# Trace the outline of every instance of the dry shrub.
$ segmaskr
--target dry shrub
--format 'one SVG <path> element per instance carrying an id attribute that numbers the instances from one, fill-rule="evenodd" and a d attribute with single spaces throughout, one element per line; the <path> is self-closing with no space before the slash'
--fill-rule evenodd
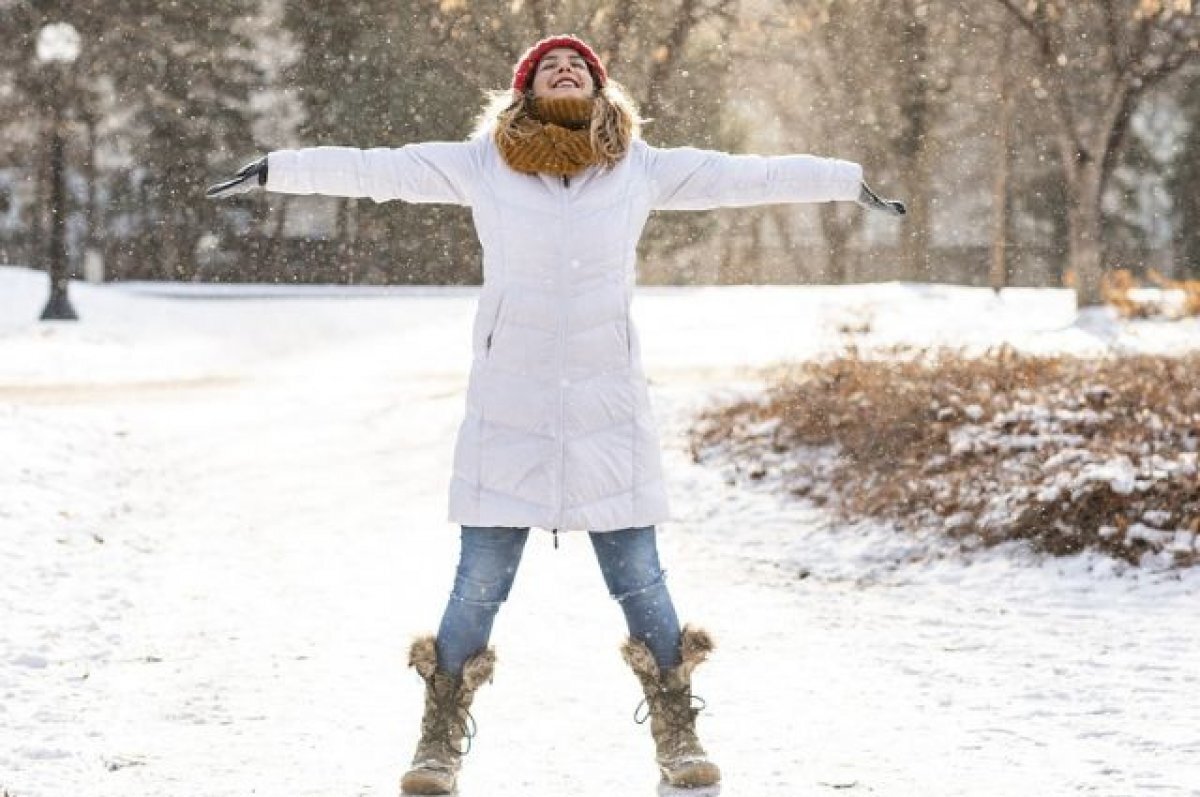
<path id="1" fill-rule="evenodd" d="M 1094 548 L 1136 564 L 1150 551 L 1183 566 L 1198 563 L 1197 534 L 1200 530 L 1200 477 L 1196 472 L 1200 433 L 1200 354 L 1181 358 L 1141 356 L 1102 360 L 1026 356 L 1004 347 L 976 359 L 945 351 L 891 351 L 886 358 L 865 358 L 853 350 L 831 361 L 803 363 L 776 373 L 764 398 L 706 410 L 693 427 L 691 441 L 694 459 L 728 458 L 736 471 L 753 480 L 776 479 L 788 491 L 830 505 L 846 518 L 881 517 L 907 528 L 938 526 L 970 547 L 1024 539 L 1037 550 L 1060 555 Z"/>
<path id="2" fill-rule="evenodd" d="M 1155 270 L 1151 270 L 1149 274 L 1150 280 L 1164 290 L 1172 290 L 1181 292 L 1183 296 L 1182 306 L 1179 312 L 1186 316 L 1195 316 L 1200 315 L 1200 280 L 1172 280 L 1165 277 Z"/>
<path id="3" fill-rule="evenodd" d="M 1104 300 L 1126 318 L 1179 318 L 1200 315 L 1200 280 L 1172 280 L 1151 269 L 1147 278 L 1158 290 L 1149 289 L 1139 283 L 1130 270 L 1118 269 L 1106 273 L 1102 279 L 1101 289 Z"/>
<path id="4" fill-rule="evenodd" d="M 1101 293 L 1105 303 L 1115 308 L 1121 316 L 1128 318 L 1136 318 L 1147 317 L 1158 314 L 1159 308 L 1147 302 L 1136 301 L 1133 297 L 1134 291 L 1139 287 L 1136 280 L 1130 271 L 1122 269 L 1104 273 L 1101 283 Z"/>

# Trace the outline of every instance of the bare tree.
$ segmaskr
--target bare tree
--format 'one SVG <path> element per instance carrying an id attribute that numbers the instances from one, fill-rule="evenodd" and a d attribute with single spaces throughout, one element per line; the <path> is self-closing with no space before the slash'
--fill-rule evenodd
<path id="1" fill-rule="evenodd" d="M 1188 121 L 1188 129 L 1181 143 L 1179 155 L 1169 183 L 1169 187 L 1173 198 L 1174 239 L 1173 245 L 1178 265 L 1176 272 L 1177 276 L 1200 280 L 1200 191 L 1196 190 L 1200 182 L 1200 64 L 1184 76 L 1189 78 L 1188 88 L 1183 92 L 1181 99 L 1182 112 Z"/>
<path id="2" fill-rule="evenodd" d="M 909 187 L 909 216 L 902 242 L 901 255 L 906 277 L 917 280 L 929 273 L 929 254 L 932 241 L 932 181 L 935 159 L 933 129 L 940 109 L 934 97 L 937 87 L 932 66 L 932 23 L 929 3 L 922 0 L 903 0 L 892 5 L 890 10 L 900 31 L 898 38 L 901 48 L 895 73 L 897 95 L 902 111 L 902 122 L 895 137 L 896 148 L 905 161 Z"/>
<path id="3" fill-rule="evenodd" d="M 72 0 L 0 3 L 0 27 L 9 46 L 0 49 L 0 73 L 9 72 L 15 113 L 0 113 L 0 138 L 8 137 L 7 127 L 28 127 L 51 116 L 50 108 L 61 107 L 71 121 L 66 169 L 87 179 L 85 202 L 67 199 L 69 212 L 85 211 L 86 243 L 104 242 L 112 273 L 121 274 L 122 262 L 136 263 L 134 277 L 189 278 L 194 272 L 197 243 L 219 224 L 214 206 L 203 198 L 202 188 L 217 153 L 232 149 L 246 151 L 251 140 L 248 95 L 260 78 L 246 56 L 250 43 L 234 30 L 239 20 L 258 9 L 256 0 L 215 0 L 202 6 L 188 3 L 161 4 L 147 0 L 115 0 L 101 4 Z M 70 74 L 55 79 L 38 66 L 34 53 L 36 37 L 43 24 L 67 21 L 80 32 L 83 46 Z M 129 207 L 121 235 L 106 234 L 101 221 L 123 202 Z M 29 147 L 19 155 L 28 173 L 40 173 L 43 147 Z M 35 208 L 30 225 L 37 239 L 39 209 Z M 45 199 L 39 176 L 39 208 Z"/>
<path id="4" fill-rule="evenodd" d="M 1006 10 L 1034 42 L 1037 58 L 1032 77 L 1033 89 L 1044 99 L 1055 129 L 1063 177 L 1068 192 L 1069 264 L 1075 275 L 1079 306 L 1100 304 L 1102 269 L 1101 197 L 1114 168 L 1130 126 L 1131 116 L 1145 93 L 1200 54 L 1200 22 L 1189 0 L 995 0 Z"/>
<path id="5" fill-rule="evenodd" d="M 933 179 L 939 162 L 939 132 L 946 118 L 945 94 L 950 85 L 952 53 L 941 46 L 942 37 L 954 26 L 953 4 L 945 0 L 782 0 L 789 12 L 792 55 L 777 55 L 801 68 L 810 94 L 789 114 L 806 117 L 803 122 L 823 141 L 838 141 L 839 151 L 864 163 L 870 173 L 902 184 L 909 209 L 899 243 L 899 275 L 911 280 L 928 279 L 934 226 L 935 192 Z M 832 208 L 820 211 L 819 219 L 830 253 L 828 273 L 835 282 L 845 278 L 848 243 L 862 227 L 862 215 Z"/>
<path id="6" fill-rule="evenodd" d="M 1009 188 L 1012 169 L 1012 133 L 1015 99 L 1012 60 L 1012 30 L 1001 31 L 999 38 L 1000 47 L 996 67 L 999 83 L 997 92 L 998 108 L 996 115 L 995 169 L 993 177 L 993 219 L 989 274 L 989 281 L 992 288 L 998 292 L 1008 284 L 1009 276 L 1007 245 L 1011 223 Z"/>

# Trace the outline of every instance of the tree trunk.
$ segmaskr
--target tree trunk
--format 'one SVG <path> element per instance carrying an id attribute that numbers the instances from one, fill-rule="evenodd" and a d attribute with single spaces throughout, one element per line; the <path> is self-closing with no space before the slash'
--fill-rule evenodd
<path id="1" fill-rule="evenodd" d="M 819 207 L 819 215 L 822 232 L 828 251 L 828 258 L 826 270 L 826 281 L 832 284 L 844 284 L 849 280 L 848 257 L 848 242 L 859 225 L 855 224 L 853 220 L 847 222 L 835 203 L 822 203 Z"/>
<path id="2" fill-rule="evenodd" d="M 284 232 L 287 221 L 289 204 L 287 195 L 281 197 L 281 201 L 278 202 L 273 228 L 268 239 L 269 255 L 266 259 L 269 264 L 271 275 L 278 275 L 282 273 L 284 265 Z"/>
<path id="3" fill-rule="evenodd" d="M 1101 174 L 1099 164 L 1092 163 L 1079 167 L 1068 213 L 1069 227 L 1069 265 L 1075 276 L 1078 307 L 1096 306 L 1103 303 L 1101 285 L 1103 272 L 1102 265 L 1102 233 L 1100 199 Z"/>
<path id="4" fill-rule="evenodd" d="M 721 285 L 734 285 L 740 283 L 739 275 L 741 271 L 741 265 L 737 243 L 739 236 L 732 235 L 727 228 L 719 238 L 723 243 L 721 256 L 717 265 L 716 284 Z"/>
<path id="5" fill-rule="evenodd" d="M 930 252 L 932 237 L 932 202 L 929 188 L 932 174 L 930 151 L 924 136 L 918 151 L 909 163 L 912 201 L 908 205 L 909 210 L 902 234 L 902 255 L 906 279 L 916 281 L 928 281 L 932 279 Z"/>
<path id="6" fill-rule="evenodd" d="M 674 23 L 662 44 L 662 49 L 653 56 L 645 97 L 642 106 L 643 116 L 650 119 L 658 117 L 661 113 L 663 105 L 662 88 L 666 83 L 682 53 L 691 32 L 697 22 L 696 11 L 698 0 L 682 0 L 675 16 Z"/>
<path id="7" fill-rule="evenodd" d="M 353 247 L 349 235 L 349 206 L 350 200 L 346 198 L 339 198 L 336 202 L 336 209 L 334 238 L 336 242 L 336 258 L 335 269 L 344 274 L 353 274 L 354 270 L 351 263 Z M 355 283 L 358 279 L 351 279 Z"/>
<path id="8" fill-rule="evenodd" d="M 533 22 L 536 29 L 536 34 L 538 38 L 549 36 L 553 33 L 553 23 L 555 15 L 547 7 L 547 3 L 542 0 L 533 0 L 529 5 L 529 14 Z"/>
<path id="9" fill-rule="evenodd" d="M 903 278 L 916 281 L 930 279 L 929 256 L 932 234 L 932 206 L 930 190 L 933 156 L 928 133 L 931 127 L 933 108 L 929 59 L 929 27 L 924 18 L 917 15 L 914 9 L 904 6 L 904 23 L 900 35 L 905 51 L 911 55 L 901 66 L 900 85 L 900 103 L 907 123 L 899 144 L 906 161 L 905 169 L 909 179 L 909 210 L 901 240 Z"/>
<path id="10" fill-rule="evenodd" d="M 633 0 L 623 0 L 617 4 L 612 16 L 608 41 L 608 63 L 620 63 L 622 47 L 630 31 L 636 9 Z"/>
<path id="11" fill-rule="evenodd" d="M 797 257 L 795 238 L 791 230 L 791 215 L 787 206 L 781 205 L 776 205 L 769 208 L 767 212 L 770 219 L 773 223 L 780 241 L 780 245 L 785 257 L 796 266 L 790 277 L 795 284 L 804 282 Z"/>
<path id="12" fill-rule="evenodd" d="M 999 66 L 1000 80 L 999 98 L 1000 102 L 996 148 L 996 169 L 993 182 L 993 219 L 991 257 L 989 276 L 990 285 L 997 293 L 1009 283 L 1009 272 L 1007 258 L 1007 245 L 1009 230 L 1009 181 L 1011 169 L 1011 129 L 1014 106 L 1010 61 L 1013 33 L 1009 26 L 1002 36 Z"/>
<path id="13" fill-rule="evenodd" d="M 755 284 L 765 284 L 767 280 L 763 242 L 762 228 L 763 220 L 759 215 L 755 214 L 751 217 L 750 230 L 750 239 L 746 258 L 752 264 L 746 270 L 748 279 L 746 281 Z"/>

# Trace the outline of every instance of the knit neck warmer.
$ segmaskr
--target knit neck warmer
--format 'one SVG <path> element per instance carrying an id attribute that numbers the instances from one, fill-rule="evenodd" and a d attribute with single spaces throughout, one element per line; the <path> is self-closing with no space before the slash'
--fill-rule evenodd
<path id="1" fill-rule="evenodd" d="M 598 161 L 591 144 L 590 127 L 593 99 L 564 98 L 554 99 L 539 98 L 534 100 L 534 116 L 524 116 L 516 122 L 514 131 L 504 137 L 497 128 L 495 139 L 504 160 L 514 170 L 529 174 L 539 173 L 569 177 L 577 174 Z"/>

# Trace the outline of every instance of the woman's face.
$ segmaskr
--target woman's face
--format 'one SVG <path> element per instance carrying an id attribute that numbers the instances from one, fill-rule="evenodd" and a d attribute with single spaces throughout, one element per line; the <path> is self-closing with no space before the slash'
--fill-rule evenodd
<path id="1" fill-rule="evenodd" d="M 595 86 L 594 81 L 584 59 L 573 49 L 564 47 L 551 50 L 544 55 L 535 69 L 532 87 L 534 96 L 538 98 L 589 98 L 593 95 Z"/>

